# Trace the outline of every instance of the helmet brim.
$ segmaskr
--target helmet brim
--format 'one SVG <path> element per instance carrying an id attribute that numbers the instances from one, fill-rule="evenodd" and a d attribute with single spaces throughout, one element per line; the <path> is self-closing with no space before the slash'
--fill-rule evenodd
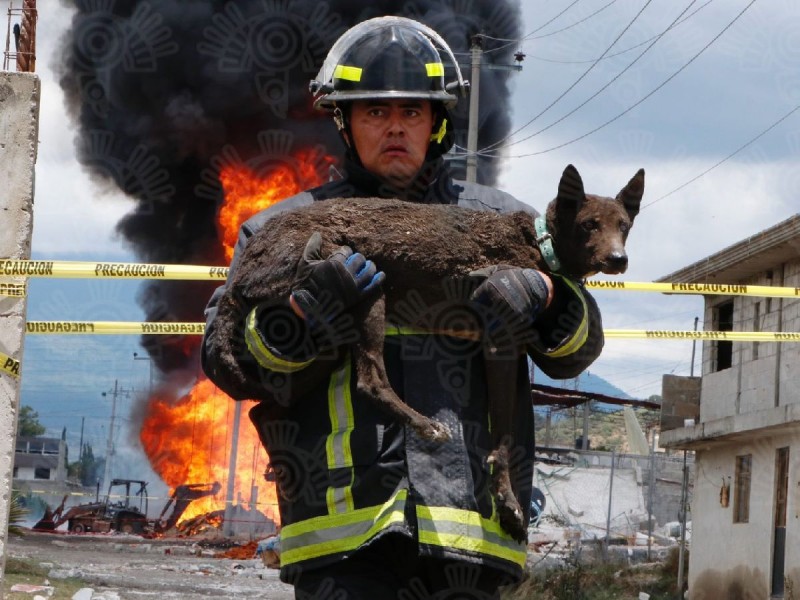
<path id="1" fill-rule="evenodd" d="M 389 91 L 357 90 L 349 91 L 345 90 L 332 92 L 318 98 L 314 103 L 314 107 L 319 110 L 333 111 L 338 104 L 362 100 L 374 100 L 378 99 L 393 100 L 407 99 L 426 100 L 433 102 L 441 102 L 446 108 L 451 109 L 457 104 L 457 96 L 443 91 L 432 91 L 428 92 L 393 90 Z"/>

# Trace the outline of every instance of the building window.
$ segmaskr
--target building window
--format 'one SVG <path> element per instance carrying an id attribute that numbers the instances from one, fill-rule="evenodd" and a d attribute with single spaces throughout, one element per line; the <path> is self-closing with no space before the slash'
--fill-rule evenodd
<path id="1" fill-rule="evenodd" d="M 749 505 L 751 481 L 752 455 L 736 456 L 733 519 L 733 523 L 749 523 Z"/>
<path id="2" fill-rule="evenodd" d="M 714 321 L 716 330 L 721 331 L 733 331 L 733 301 L 729 301 L 718 305 L 714 309 Z M 719 340 L 715 342 L 716 352 L 716 363 L 714 371 L 720 371 L 732 367 L 732 352 L 733 346 L 731 340 Z"/>
<path id="3" fill-rule="evenodd" d="M 45 480 L 49 480 L 51 471 L 49 468 L 36 467 L 34 471 L 34 479 Z"/>

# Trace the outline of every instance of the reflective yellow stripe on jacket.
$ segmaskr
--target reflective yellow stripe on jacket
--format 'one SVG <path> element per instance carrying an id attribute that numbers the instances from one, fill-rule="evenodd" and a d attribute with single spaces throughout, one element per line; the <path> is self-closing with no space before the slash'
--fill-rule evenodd
<path id="1" fill-rule="evenodd" d="M 347 513 L 320 516 L 284 526 L 281 532 L 281 560 L 282 566 L 319 557 L 353 550 L 393 523 L 403 523 L 408 490 L 402 489 L 397 492 L 383 505 L 367 507 L 353 510 Z"/>
<path id="2" fill-rule="evenodd" d="M 524 566 L 526 559 L 526 545 L 513 540 L 508 534 L 504 532 L 498 522 L 483 517 L 477 512 L 454 508 L 417 506 L 416 511 L 418 522 L 420 543 L 449 548 L 453 548 L 497 557 Z"/>
<path id="3" fill-rule="evenodd" d="M 354 506 L 352 495 L 353 471 L 353 459 L 350 444 L 350 436 L 354 426 L 354 417 L 350 385 L 352 366 L 351 358 L 348 354 L 343 366 L 334 373 L 331 378 L 328 391 L 328 406 L 331 425 L 331 431 L 326 442 L 326 453 L 329 470 L 350 469 L 350 477 L 347 485 L 340 487 L 329 487 L 326 494 L 329 514 L 341 513 L 353 510 Z"/>
<path id="4" fill-rule="evenodd" d="M 259 312 L 259 308 L 255 307 L 249 314 L 246 320 L 246 325 L 244 335 L 247 347 L 251 354 L 262 367 L 275 372 L 284 373 L 292 373 L 303 369 L 313 362 L 313 358 L 303 361 L 294 361 L 279 357 L 270 350 L 258 325 Z"/>
<path id="5" fill-rule="evenodd" d="M 581 321 L 576 329 L 575 333 L 566 341 L 557 348 L 551 351 L 544 352 L 545 355 L 554 358 L 558 358 L 572 354 L 578 351 L 587 341 L 589 332 L 588 309 L 584 296 L 574 281 L 565 277 L 561 279 L 567 286 L 571 288 L 575 296 L 581 300 Z"/>

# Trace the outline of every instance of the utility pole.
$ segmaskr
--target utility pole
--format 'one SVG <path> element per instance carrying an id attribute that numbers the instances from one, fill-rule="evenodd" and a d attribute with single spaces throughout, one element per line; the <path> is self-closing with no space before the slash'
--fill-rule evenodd
<path id="1" fill-rule="evenodd" d="M 688 499 L 688 480 L 687 451 L 683 450 L 683 473 L 681 494 L 680 515 L 680 539 L 678 569 L 678 589 L 680 594 L 683 594 L 683 589 L 685 569 L 685 544 L 687 507 Z M 690 369 L 690 376 L 694 376 L 695 351 L 696 339 L 692 344 L 692 359 Z M 694 324 L 694 331 L 697 331 L 699 317 L 695 317 Z"/>
<path id="2" fill-rule="evenodd" d="M 545 447 L 549 447 L 550 445 L 551 419 L 552 421 L 552 407 L 548 407 L 546 415 L 545 434 Z"/>
<path id="3" fill-rule="evenodd" d="M 604 546 L 604 560 L 608 562 L 609 556 L 609 546 L 610 528 L 612 507 L 613 495 L 613 487 L 616 457 L 615 450 L 612 450 L 611 457 L 611 464 L 609 488 L 609 496 Z"/>
<path id="4" fill-rule="evenodd" d="M 230 537 L 234 534 L 233 523 L 233 498 L 235 486 L 235 477 L 237 465 L 237 460 L 239 437 L 239 425 L 241 416 L 242 402 L 235 402 L 234 419 L 229 461 L 227 491 L 226 492 L 226 501 L 223 519 L 223 536 Z"/>
<path id="5" fill-rule="evenodd" d="M 85 417 L 81 417 L 81 427 L 80 440 L 79 457 L 79 461 L 82 460 L 84 452 L 83 444 L 84 434 Z"/>
<path id="6" fill-rule="evenodd" d="M 584 403 L 583 418 L 582 443 L 581 446 L 583 451 L 588 451 L 589 447 L 589 420 L 591 400 Z"/>
<path id="7" fill-rule="evenodd" d="M 472 37 L 471 56 L 471 63 L 472 69 L 470 83 L 470 96 L 468 130 L 467 147 L 468 153 L 466 167 L 466 181 L 476 183 L 477 175 L 477 150 L 478 132 L 480 76 L 482 53 L 482 38 L 479 34 Z"/>
<path id="8" fill-rule="evenodd" d="M 648 486 L 648 538 L 647 553 L 648 561 L 651 561 L 651 545 L 653 534 L 653 501 L 655 482 L 655 430 L 651 429 L 652 435 L 650 448 L 649 465 L 650 468 Z"/>
<path id="9" fill-rule="evenodd" d="M 511 71 L 512 70 L 520 71 L 522 67 L 521 63 L 525 56 L 522 52 L 517 52 L 515 56 L 516 64 L 510 65 L 501 65 L 483 62 L 482 58 L 483 52 L 483 35 L 477 34 L 471 38 L 471 74 L 469 90 L 470 105 L 469 103 L 466 173 L 465 180 L 473 183 L 477 181 L 477 165 L 478 159 L 477 155 L 478 141 L 479 119 L 480 74 L 482 69 Z"/>
<path id="10" fill-rule="evenodd" d="M 110 392 L 112 395 L 112 410 L 107 444 L 103 480 L 103 487 L 107 488 L 110 481 L 110 473 L 112 458 L 114 451 L 113 437 L 114 431 L 114 424 L 116 416 L 116 405 L 118 395 L 125 395 L 129 394 L 130 390 L 125 390 L 118 387 L 118 380 L 115 380 L 114 389 Z M 101 396 L 106 396 L 107 392 L 103 392 Z"/>

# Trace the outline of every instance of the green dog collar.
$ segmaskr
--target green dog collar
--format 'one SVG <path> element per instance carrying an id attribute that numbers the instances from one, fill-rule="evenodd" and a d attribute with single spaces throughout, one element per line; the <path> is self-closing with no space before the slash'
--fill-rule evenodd
<path id="1" fill-rule="evenodd" d="M 540 250 L 545 261 L 552 272 L 556 272 L 560 270 L 561 266 L 560 262 L 557 257 L 553 245 L 552 235 L 547 231 L 545 217 L 537 217 L 534 222 L 535 230 L 537 236 L 536 243 Z"/>

